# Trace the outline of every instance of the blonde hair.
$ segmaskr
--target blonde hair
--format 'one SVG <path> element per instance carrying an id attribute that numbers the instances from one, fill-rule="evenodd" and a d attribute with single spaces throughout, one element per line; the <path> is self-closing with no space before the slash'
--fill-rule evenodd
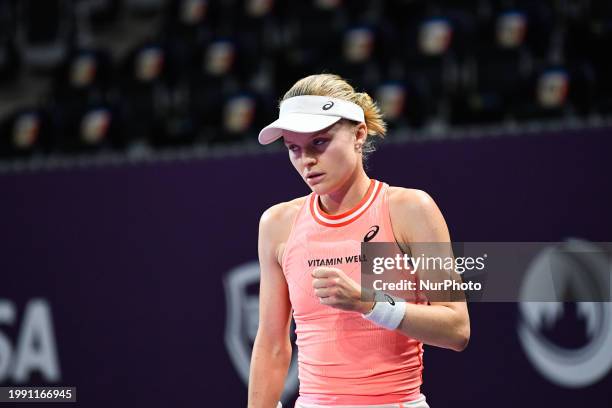
<path id="1" fill-rule="evenodd" d="M 284 95 L 281 102 L 292 97 L 306 95 L 312 95 L 325 96 L 345 100 L 355 103 L 363 109 L 365 118 L 365 123 L 368 130 L 368 137 L 363 147 L 364 156 L 369 153 L 375 150 L 375 148 L 371 137 L 376 137 L 384 138 L 387 128 L 381 112 L 375 101 L 366 92 L 356 92 L 354 88 L 344 79 L 338 75 L 325 73 L 305 77 L 297 81 Z"/>

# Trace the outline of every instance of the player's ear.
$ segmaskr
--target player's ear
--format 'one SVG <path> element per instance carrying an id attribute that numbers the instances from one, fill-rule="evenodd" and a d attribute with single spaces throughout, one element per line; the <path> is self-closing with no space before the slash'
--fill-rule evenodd
<path id="1" fill-rule="evenodd" d="M 366 124 L 362 122 L 355 124 L 355 142 L 360 144 L 363 145 L 367 139 L 368 133 Z"/>

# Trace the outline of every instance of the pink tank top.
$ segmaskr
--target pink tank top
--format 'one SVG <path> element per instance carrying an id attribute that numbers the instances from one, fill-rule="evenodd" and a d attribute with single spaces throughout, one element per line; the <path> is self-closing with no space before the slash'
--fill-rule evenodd
<path id="1" fill-rule="evenodd" d="M 360 244 L 368 234 L 368 242 L 395 242 L 388 206 L 388 184 L 372 179 L 367 193 L 353 209 L 339 215 L 328 215 L 320 208 L 318 195 L 311 193 L 306 199 L 296 217 L 283 254 L 282 267 L 288 286 L 296 327 L 300 389 L 299 403 L 328 405 L 349 405 L 384 404 L 415 400 L 419 395 L 422 382 L 423 358 L 423 344 L 398 332 L 386 330 L 363 318 L 360 313 L 339 310 L 320 303 L 313 293 L 311 271 L 318 266 L 332 266 L 340 269 L 355 281 L 360 283 Z"/>

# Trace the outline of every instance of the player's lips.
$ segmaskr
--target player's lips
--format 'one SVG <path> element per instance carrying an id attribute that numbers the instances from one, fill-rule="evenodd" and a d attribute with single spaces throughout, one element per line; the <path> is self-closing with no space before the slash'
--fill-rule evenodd
<path id="1" fill-rule="evenodd" d="M 321 181 L 325 174 L 321 172 L 311 172 L 306 175 L 306 178 L 307 182 L 311 184 L 315 184 Z"/>

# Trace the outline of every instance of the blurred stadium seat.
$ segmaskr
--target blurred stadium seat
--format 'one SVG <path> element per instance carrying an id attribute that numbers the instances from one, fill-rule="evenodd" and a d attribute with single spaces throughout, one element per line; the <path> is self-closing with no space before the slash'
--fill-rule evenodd
<path id="1" fill-rule="evenodd" d="M 53 135 L 51 119 L 48 113 L 36 107 L 27 107 L 19 110 L 11 114 L 0 123 L 0 133 L 3 137 L 0 140 L 0 157 L 25 157 L 48 152 L 53 141 Z"/>
<path id="2" fill-rule="evenodd" d="M 58 66 L 66 56 L 73 42 L 74 34 L 74 16 L 71 2 L 66 0 L 50 0 L 42 2 L 33 0 L 22 0 L 17 3 L 17 17 L 16 38 L 19 51 L 24 64 L 34 69 L 49 70 Z"/>
<path id="3" fill-rule="evenodd" d="M 0 138 L 4 157 L 29 155 L 33 152 L 121 149 L 136 141 L 156 147 L 250 140 L 260 125 L 273 119 L 278 99 L 299 77 L 318 72 L 335 72 L 349 79 L 355 86 L 377 97 L 392 130 L 419 129 L 433 122 L 456 126 L 584 117 L 612 114 L 612 58 L 606 50 L 612 38 L 612 6 L 606 1 L 568 0 L 468 0 L 460 2 L 449 0 L 309 0 L 297 2 L 286 0 L 45 0 L 0 0 L 0 89 L 20 83 L 19 79 L 35 71 L 50 78 L 48 88 L 39 87 L 25 103 L 7 96 L 2 101 Z M 35 144 L 15 145 L 16 140 L 36 140 Z M 149 18 L 149 25 L 138 26 L 141 18 Z M 131 29 L 140 34 L 129 39 Z"/>

